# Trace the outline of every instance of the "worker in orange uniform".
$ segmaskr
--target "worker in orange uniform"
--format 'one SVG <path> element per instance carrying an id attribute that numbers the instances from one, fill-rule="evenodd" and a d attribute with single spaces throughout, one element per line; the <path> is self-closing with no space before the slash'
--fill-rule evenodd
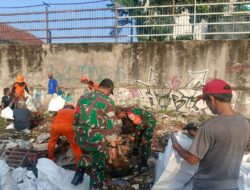
<path id="1" fill-rule="evenodd" d="M 17 101 L 20 100 L 25 100 L 25 90 L 29 95 L 29 91 L 27 85 L 27 84 L 28 83 L 24 82 L 24 77 L 21 75 L 17 75 L 16 80 L 17 81 L 13 84 L 12 93 L 14 97 Z"/>
<path id="2" fill-rule="evenodd" d="M 97 90 L 99 88 L 99 84 L 91 80 L 87 80 L 89 79 L 85 76 L 83 76 L 80 80 L 82 84 L 87 84 L 89 91 L 92 92 L 95 90 Z"/>
<path id="3" fill-rule="evenodd" d="M 70 145 L 73 150 L 75 157 L 75 163 L 78 164 L 78 162 L 81 156 L 82 152 L 79 146 L 75 143 L 74 136 L 74 132 L 73 128 L 74 118 L 75 113 L 74 106 L 68 104 L 58 111 L 57 114 L 54 118 L 51 126 L 50 137 L 48 144 L 48 158 L 52 160 L 55 160 L 55 154 L 54 156 L 55 146 L 57 142 L 57 141 L 60 136 L 65 136 L 70 144 Z"/>

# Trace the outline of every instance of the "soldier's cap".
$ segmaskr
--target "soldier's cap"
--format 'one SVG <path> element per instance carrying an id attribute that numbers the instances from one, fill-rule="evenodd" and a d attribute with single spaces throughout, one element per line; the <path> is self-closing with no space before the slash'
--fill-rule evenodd
<path id="1" fill-rule="evenodd" d="M 198 130 L 198 126 L 194 123 L 189 123 L 182 129 L 184 130 L 188 130 L 186 131 L 192 130 L 197 131 Z"/>
<path id="2" fill-rule="evenodd" d="M 107 78 L 105 79 L 104 79 L 100 82 L 99 87 L 107 88 L 111 88 L 111 94 L 113 94 L 114 85 L 113 81 Z"/>

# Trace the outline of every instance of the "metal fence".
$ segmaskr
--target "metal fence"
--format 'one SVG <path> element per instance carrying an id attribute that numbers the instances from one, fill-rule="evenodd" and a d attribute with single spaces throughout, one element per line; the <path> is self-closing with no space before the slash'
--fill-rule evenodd
<path id="1" fill-rule="evenodd" d="M 27 43 L 31 44 L 52 43 L 69 43 L 92 42 L 127 42 L 150 41 L 184 40 L 221 39 L 250 39 L 250 1 L 217 0 L 209 1 L 210 3 L 203 3 L 206 1 L 196 0 L 179 1 L 177 0 L 140 0 L 91 0 L 93 1 L 78 3 L 66 3 L 48 4 L 20 7 L 0 7 L 0 43 Z"/>

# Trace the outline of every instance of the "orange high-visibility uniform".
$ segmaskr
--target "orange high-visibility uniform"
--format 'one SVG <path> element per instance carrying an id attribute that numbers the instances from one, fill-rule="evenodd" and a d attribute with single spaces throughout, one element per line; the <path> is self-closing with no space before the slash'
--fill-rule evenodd
<path id="1" fill-rule="evenodd" d="M 56 115 L 51 126 L 50 139 L 48 143 L 48 158 L 52 160 L 56 159 L 55 158 L 54 154 L 55 148 L 55 146 L 59 137 L 61 136 L 65 136 L 70 144 L 70 145 L 73 150 L 75 158 L 75 163 L 78 164 L 78 162 L 81 156 L 82 152 L 79 146 L 75 143 L 74 136 L 73 124 L 74 120 L 75 110 L 68 108 L 64 108 L 60 110 L 59 110 Z"/>
<path id="2" fill-rule="evenodd" d="M 21 99 L 21 100 L 25 99 L 25 89 L 28 93 L 27 86 L 27 85 L 24 81 L 22 86 L 17 83 L 14 83 L 13 86 L 13 90 L 15 95 L 17 99 Z"/>

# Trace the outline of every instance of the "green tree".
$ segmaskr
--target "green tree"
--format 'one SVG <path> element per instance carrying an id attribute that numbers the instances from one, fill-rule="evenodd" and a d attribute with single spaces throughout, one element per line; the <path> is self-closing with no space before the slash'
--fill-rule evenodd
<path id="1" fill-rule="evenodd" d="M 146 18 L 144 17 L 142 18 L 134 18 L 134 22 L 137 27 L 136 26 L 136 31 L 137 35 L 150 35 L 148 36 L 141 36 L 137 37 L 138 41 L 163 41 L 168 39 L 170 37 L 166 36 L 152 36 L 154 35 L 165 34 L 169 34 L 173 32 L 173 27 L 171 26 L 151 26 L 154 25 L 174 24 L 174 20 L 173 17 L 150 17 Z M 165 5 L 169 2 L 171 1 L 167 0 L 116 0 L 120 7 L 124 6 L 125 7 L 142 7 L 139 9 L 126 9 L 128 15 L 133 16 L 139 16 L 156 15 L 154 16 L 161 15 L 168 15 L 172 13 L 173 9 L 171 8 L 144 8 L 144 6 L 156 6 Z M 115 3 L 115 0 L 112 0 L 113 3 Z M 150 26 L 146 27 L 148 26 L 146 25 L 152 25 Z"/>
<path id="2" fill-rule="evenodd" d="M 114 4 L 116 1 L 119 5 L 119 7 L 142 7 L 139 9 L 124 9 L 128 15 L 133 16 L 160 15 L 171 15 L 167 17 L 158 17 L 138 18 L 134 18 L 134 22 L 136 26 L 136 31 L 137 35 L 150 35 L 146 36 L 137 37 L 138 41 L 162 41 L 168 40 L 172 39 L 167 35 L 159 36 L 162 34 L 173 34 L 173 26 L 151 26 L 153 25 L 160 25 L 175 24 L 174 17 L 177 14 L 181 14 L 184 9 L 187 9 L 190 14 L 194 13 L 194 6 L 176 6 L 179 5 L 186 5 L 184 4 L 194 5 L 194 0 L 111 0 Z M 190 16 L 190 23 L 199 23 L 203 19 L 210 23 L 219 22 L 224 19 L 226 19 L 224 14 L 221 13 L 227 12 L 228 6 L 224 4 L 222 5 L 210 5 L 208 4 L 212 3 L 230 2 L 230 0 L 196 0 L 196 4 L 204 4 L 202 5 L 196 5 L 196 13 L 198 14 L 195 19 L 194 16 Z M 167 7 L 145 8 L 148 6 L 160 6 L 163 5 L 172 5 L 172 7 Z M 192 39 L 192 36 L 179 36 L 178 39 Z M 212 25 L 209 25 L 208 31 L 218 30 Z M 241 7 L 237 9 L 248 9 L 249 5 Z M 212 13 L 211 12 L 219 14 L 213 14 L 207 15 L 202 13 Z M 206 3 L 209 5 L 203 5 Z M 150 26 L 147 27 L 147 25 L 152 25 Z M 138 27 L 143 26 L 145 27 Z M 217 27 L 217 25 L 214 26 Z"/>

